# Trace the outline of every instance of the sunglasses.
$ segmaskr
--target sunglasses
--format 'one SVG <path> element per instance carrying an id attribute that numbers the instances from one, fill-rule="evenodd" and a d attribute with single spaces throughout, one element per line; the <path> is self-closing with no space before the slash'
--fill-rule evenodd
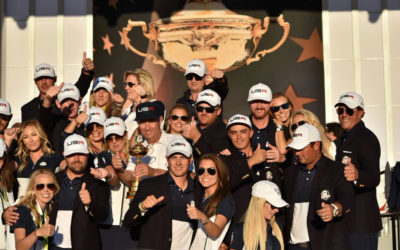
<path id="1" fill-rule="evenodd" d="M 182 116 L 172 115 L 171 118 L 171 120 L 175 121 L 179 119 L 180 118 L 183 122 L 187 122 L 189 119 L 189 117 L 187 116 Z"/>
<path id="2" fill-rule="evenodd" d="M 46 184 L 36 184 L 36 186 L 35 186 L 37 191 L 42 191 L 46 186 L 50 191 L 54 191 L 56 189 L 56 185 L 53 183 L 50 183 Z"/>
<path id="3" fill-rule="evenodd" d="M 131 82 L 127 82 L 126 81 L 125 86 L 129 86 L 131 88 L 134 86 L 140 84 L 138 83 Z"/>
<path id="4" fill-rule="evenodd" d="M 294 131 L 295 131 L 297 127 L 298 127 L 305 124 L 306 123 L 303 119 L 303 121 L 300 121 L 296 124 L 291 125 L 291 130 Z"/>
<path id="5" fill-rule="evenodd" d="M 195 80 L 196 80 L 198 81 L 203 79 L 203 77 L 199 76 L 196 74 L 190 73 L 192 74 L 189 74 L 185 76 L 186 80 L 192 80 L 194 76 Z"/>
<path id="6" fill-rule="evenodd" d="M 274 106 L 270 108 L 273 113 L 277 112 L 281 109 L 279 108 L 285 109 L 285 110 L 289 108 L 290 104 L 289 106 L 289 103 L 285 103 L 279 106 Z"/>
<path id="7" fill-rule="evenodd" d="M 337 114 L 340 115 L 344 113 L 345 110 L 346 112 L 349 116 L 352 116 L 354 114 L 354 110 L 349 108 L 350 107 L 340 107 L 336 109 Z"/>
<path id="8" fill-rule="evenodd" d="M 9 116 L 2 114 L 0 114 L 0 119 L 7 121 L 10 121 L 12 117 L 11 115 Z"/>
<path id="9" fill-rule="evenodd" d="M 206 113 L 211 113 L 215 112 L 216 108 L 214 107 L 205 107 L 197 106 L 196 109 L 197 112 L 202 113 L 205 109 Z"/>
<path id="10" fill-rule="evenodd" d="M 200 167 L 197 171 L 197 175 L 200 176 L 204 174 L 207 169 L 208 174 L 213 176 L 214 175 L 216 174 L 216 169 L 214 168 L 206 168 Z"/>
<path id="11" fill-rule="evenodd" d="M 123 136 L 113 135 L 109 136 L 106 138 L 107 143 L 108 142 L 111 142 L 115 140 L 116 141 L 122 140 L 123 138 Z"/>

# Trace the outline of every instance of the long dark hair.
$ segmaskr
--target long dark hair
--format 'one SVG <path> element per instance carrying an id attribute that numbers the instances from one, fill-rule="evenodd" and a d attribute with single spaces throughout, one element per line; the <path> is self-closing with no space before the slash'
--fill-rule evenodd
<path id="1" fill-rule="evenodd" d="M 4 152 L 3 159 L 3 165 L 0 170 L 0 176 L 1 184 L 6 188 L 7 192 L 11 192 L 12 189 L 14 185 L 15 181 L 14 175 L 12 170 L 12 166 L 10 164 L 8 153 Z"/>
<path id="2" fill-rule="evenodd" d="M 217 188 L 215 192 L 211 197 L 210 200 L 206 206 L 205 211 L 204 211 L 208 217 L 211 217 L 216 214 L 216 210 L 218 205 L 229 193 L 229 172 L 226 166 L 222 160 L 217 155 L 213 154 L 205 154 L 200 158 L 199 163 L 203 160 L 209 160 L 213 161 L 216 167 L 218 178 Z"/>

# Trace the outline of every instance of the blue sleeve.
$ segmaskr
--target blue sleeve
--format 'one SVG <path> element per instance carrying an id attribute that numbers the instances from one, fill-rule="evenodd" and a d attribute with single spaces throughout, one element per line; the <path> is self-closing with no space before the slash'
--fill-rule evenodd
<path id="1" fill-rule="evenodd" d="M 216 214 L 221 214 L 225 216 L 226 217 L 228 221 L 232 218 L 235 211 L 235 206 L 234 202 L 233 197 L 229 194 L 218 204 Z"/>
<path id="2" fill-rule="evenodd" d="M 107 166 L 108 165 L 112 165 L 112 157 L 110 153 L 106 151 L 102 151 L 104 152 L 100 152 L 97 156 L 98 163 L 98 167 L 103 168 Z"/>
<path id="3" fill-rule="evenodd" d="M 33 229 L 34 224 L 33 219 L 31 215 L 30 211 L 27 207 L 23 206 L 18 206 L 16 212 L 19 213 L 19 218 L 16 223 L 12 226 L 11 225 L 10 230 L 13 234 L 15 228 L 25 228 L 26 230 L 26 235 L 28 235 L 33 232 L 34 228 Z"/>
<path id="4" fill-rule="evenodd" d="M 234 249 L 239 250 L 243 249 L 244 244 L 243 237 L 243 228 L 244 224 L 242 223 L 240 223 L 234 226 L 234 231 L 232 235 L 232 241 L 230 245 L 230 248 Z"/>

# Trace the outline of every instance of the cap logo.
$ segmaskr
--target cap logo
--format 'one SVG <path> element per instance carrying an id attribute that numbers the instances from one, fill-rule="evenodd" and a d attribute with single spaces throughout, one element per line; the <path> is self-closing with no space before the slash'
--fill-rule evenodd
<path id="1" fill-rule="evenodd" d="M 7 108 L 7 104 L 5 103 L 0 103 L 0 106 L 2 106 Z"/>
<path id="2" fill-rule="evenodd" d="M 65 88 L 60 92 L 64 93 L 70 91 L 74 91 L 74 88 Z"/>
<path id="3" fill-rule="evenodd" d="M 155 108 L 153 107 L 143 107 L 139 109 L 138 112 L 142 112 L 155 111 Z"/>
<path id="4" fill-rule="evenodd" d="M 106 128 L 113 126 L 119 126 L 120 125 L 119 122 L 112 122 L 114 123 L 110 123 L 106 125 Z"/>
<path id="5" fill-rule="evenodd" d="M 296 133 L 292 136 L 295 137 L 302 137 L 303 136 L 302 133 Z"/>
<path id="6" fill-rule="evenodd" d="M 186 147 L 187 146 L 183 143 L 178 142 L 171 144 L 171 147 L 180 146 L 182 146 Z"/>
<path id="7" fill-rule="evenodd" d="M 189 67 L 199 67 L 200 69 L 201 65 L 199 64 L 190 64 Z"/>
<path id="8" fill-rule="evenodd" d="M 345 94 L 346 95 L 342 95 L 341 98 L 349 98 L 354 99 L 354 96 L 353 95 Z"/>
<path id="9" fill-rule="evenodd" d="M 51 70 L 50 67 L 39 67 L 41 68 L 37 68 L 36 71 L 37 72 L 44 70 L 46 70 L 50 71 Z"/>
<path id="10" fill-rule="evenodd" d="M 255 93 L 265 93 L 269 92 L 265 89 L 253 89 L 255 90 L 251 90 L 250 93 L 254 94 Z"/>
<path id="11" fill-rule="evenodd" d="M 94 115 L 99 116 L 101 115 L 101 114 L 97 112 L 94 112 L 89 114 L 91 116 L 96 116 Z"/>
<path id="12" fill-rule="evenodd" d="M 275 193 L 278 193 L 276 194 L 281 195 L 280 191 L 278 187 L 275 187 L 274 189 Z"/>
<path id="13" fill-rule="evenodd" d="M 202 93 L 201 96 L 209 96 L 213 97 L 215 96 L 211 93 Z"/>
<path id="14" fill-rule="evenodd" d="M 84 145 L 84 141 L 74 140 L 76 141 L 67 142 L 67 146 L 75 145 L 79 145 L 80 144 Z"/>
<path id="15" fill-rule="evenodd" d="M 241 120 L 246 121 L 246 118 L 241 116 L 237 116 L 232 118 L 231 118 L 229 122 L 232 122 L 237 120 Z"/>

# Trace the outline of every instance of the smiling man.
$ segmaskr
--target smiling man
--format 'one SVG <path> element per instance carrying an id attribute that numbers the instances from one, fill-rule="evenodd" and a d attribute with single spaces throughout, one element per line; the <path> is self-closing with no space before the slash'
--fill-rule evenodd
<path id="1" fill-rule="evenodd" d="M 336 156 L 336 161 L 344 165 L 344 175 L 347 181 L 352 184 L 355 192 L 355 205 L 353 210 L 348 219 L 348 226 L 350 233 L 350 238 L 352 245 L 352 249 L 375 250 L 378 248 L 378 233 L 382 228 L 382 224 L 376 194 L 376 188 L 379 184 L 380 180 L 380 144 L 375 134 L 367 128 L 362 120 L 365 113 L 364 109 L 365 105 L 362 96 L 354 92 L 347 92 L 340 96 L 338 103 L 335 105 L 340 124 L 344 131 L 338 146 Z"/>

